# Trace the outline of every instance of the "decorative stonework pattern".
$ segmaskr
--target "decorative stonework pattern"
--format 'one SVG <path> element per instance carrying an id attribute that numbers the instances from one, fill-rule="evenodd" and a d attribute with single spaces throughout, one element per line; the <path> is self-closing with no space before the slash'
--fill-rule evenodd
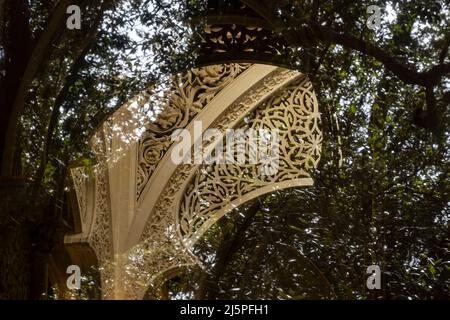
<path id="1" fill-rule="evenodd" d="M 158 233 L 153 230 L 167 230 L 168 226 L 165 222 L 173 223 L 173 213 L 175 210 L 175 197 L 192 171 L 197 166 L 184 164 L 177 167 L 166 187 L 158 200 L 156 205 L 147 222 L 143 233 L 141 237 L 141 241 L 149 240 L 157 242 Z M 244 114 L 249 111 L 252 105 L 256 103 L 265 95 L 271 92 L 277 84 L 293 77 L 299 73 L 291 70 L 277 70 L 258 84 L 233 105 L 229 109 L 221 118 L 221 121 L 215 122 L 214 127 L 224 131 L 227 127 L 227 123 L 230 124 Z M 174 226 L 169 230 L 174 231 Z M 175 236 L 171 234 L 172 240 Z"/>
<path id="2" fill-rule="evenodd" d="M 307 78 L 296 71 L 283 69 L 277 69 L 247 92 L 210 126 L 224 131 L 247 113 L 248 125 L 254 128 L 265 127 L 273 128 L 283 124 L 281 131 L 283 133 L 284 149 L 281 153 L 285 163 L 280 164 L 282 172 L 275 176 L 266 176 L 264 180 L 252 181 L 253 176 L 243 174 L 244 168 L 239 168 L 240 172 L 236 172 L 236 168 L 227 164 L 226 177 L 232 176 L 232 188 L 228 186 L 230 195 L 237 197 L 263 185 L 275 184 L 279 181 L 309 176 L 305 170 L 312 167 L 317 163 L 320 152 L 321 133 L 318 127 L 320 119 L 314 94 L 310 83 Z M 185 184 L 194 171 L 201 172 L 202 168 L 197 166 L 184 164 L 177 167 L 166 186 L 148 220 L 140 241 L 141 245 L 134 249 L 141 254 L 132 253 L 129 257 L 135 256 L 133 266 L 126 268 L 136 272 L 130 272 L 131 278 L 138 275 L 139 283 L 150 283 L 160 275 L 162 270 L 166 270 L 182 265 L 192 265 L 198 262 L 188 249 L 184 247 L 180 238 L 187 239 L 196 231 L 209 216 L 213 215 L 225 198 L 214 198 L 215 210 L 195 212 L 188 203 L 199 202 L 192 194 L 192 185 L 203 186 L 209 194 L 212 188 L 217 194 L 221 194 L 220 190 L 226 189 L 227 182 L 219 165 L 212 171 L 216 174 L 205 175 L 195 174 L 184 194 L 183 201 L 179 209 L 176 196 L 182 192 Z M 279 92 L 271 97 L 256 110 L 252 110 L 265 96 L 271 93 L 278 84 L 286 82 L 288 79 L 297 79 L 287 87 L 281 88 Z M 214 175 L 218 178 L 218 183 L 224 183 L 223 187 L 213 183 Z M 293 140 L 292 135 L 303 140 L 302 144 Z M 242 185 L 241 191 L 233 193 L 237 185 Z M 146 270 L 147 275 L 137 272 L 138 270 Z M 141 293 L 145 289 L 136 289 Z M 278 122 L 279 117 L 284 121 Z"/>
<path id="3" fill-rule="evenodd" d="M 84 167 L 76 167 L 71 169 L 71 175 L 74 187 L 77 200 L 80 217 L 82 222 L 86 221 L 87 208 L 86 207 L 87 202 L 86 187 L 87 180 L 88 176 L 87 177 L 86 171 Z"/>
<path id="4" fill-rule="evenodd" d="M 202 34 L 203 44 L 202 48 L 205 52 L 212 53 L 240 52 L 247 53 L 253 53 L 266 54 L 274 56 L 280 56 L 287 53 L 288 47 L 282 38 L 275 35 L 273 31 L 268 30 L 258 26 L 251 26 L 232 24 L 217 24 L 215 25 L 206 25 Z"/>
<path id="5" fill-rule="evenodd" d="M 183 239 L 191 239 L 198 229 L 220 210 L 224 205 L 242 197 L 252 191 L 265 186 L 275 186 L 280 182 L 310 177 L 308 171 L 317 165 L 320 157 L 322 136 L 319 126 L 320 118 L 317 101 L 310 82 L 306 76 L 302 76 L 294 82 L 269 98 L 255 110 L 246 116 L 246 121 L 237 126 L 241 129 L 277 129 L 279 133 L 279 163 L 277 173 L 269 176 L 261 174 L 262 166 L 253 164 L 220 164 L 202 165 L 193 178 L 184 193 L 180 208 L 178 217 L 180 232 Z M 256 149 L 249 152 L 256 153 Z M 227 118 L 232 117 L 230 112 Z M 223 124 L 222 130 L 227 127 Z M 255 146 L 249 143 L 249 147 Z"/>
<path id="6" fill-rule="evenodd" d="M 171 134 L 174 130 L 186 127 L 189 122 L 224 88 L 244 71 L 249 68 L 250 64 L 225 64 L 204 67 L 191 70 L 182 74 L 178 74 L 172 78 L 170 84 L 154 88 L 154 93 L 147 102 L 149 104 L 148 108 L 152 110 L 150 118 L 152 121 L 146 125 L 146 130 L 141 137 L 139 145 L 137 180 L 137 199 L 141 195 L 144 188 L 159 162 L 171 145 Z"/>
<path id="7" fill-rule="evenodd" d="M 182 165 L 178 167 L 167 185 L 169 186 L 163 198 L 158 202 L 147 223 L 139 244 L 131 249 L 126 255 L 125 267 L 126 273 L 124 277 L 125 289 L 127 296 L 139 299 L 143 297 L 149 286 L 155 286 L 165 271 L 174 268 L 185 265 L 193 265 L 198 263 L 197 259 L 183 246 L 178 237 L 172 212 L 174 204 L 173 197 L 187 178 L 193 165 Z"/>
<path id="8" fill-rule="evenodd" d="M 110 203 L 107 170 L 104 166 L 100 165 L 95 169 L 95 209 L 96 215 L 95 215 L 92 233 L 90 234 L 89 241 L 96 252 L 99 261 L 105 261 L 111 259 L 112 255 L 112 233 Z"/>
<path id="9" fill-rule="evenodd" d="M 103 125 L 101 130 L 96 133 L 93 140 L 93 148 L 97 157 L 98 163 L 93 170 L 95 189 L 95 196 L 94 217 L 92 229 L 88 242 L 94 250 L 97 256 L 101 276 L 103 297 L 107 299 L 112 298 L 114 273 L 110 263 L 113 259 L 112 219 L 108 170 L 106 161 L 107 147 L 104 130 L 106 130 L 107 125 Z"/>

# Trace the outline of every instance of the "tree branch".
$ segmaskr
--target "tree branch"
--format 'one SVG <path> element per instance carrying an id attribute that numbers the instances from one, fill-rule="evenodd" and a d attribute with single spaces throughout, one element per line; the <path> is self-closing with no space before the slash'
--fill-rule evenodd
<path id="1" fill-rule="evenodd" d="M 245 4 L 251 8 L 269 23 L 276 32 L 280 32 L 287 40 L 289 44 L 293 47 L 310 45 L 311 41 L 319 41 L 341 45 L 372 57 L 383 63 L 384 66 L 406 84 L 418 85 L 427 87 L 436 85 L 442 77 L 450 73 L 450 64 L 441 63 L 424 72 L 418 72 L 409 68 L 381 48 L 371 43 L 355 37 L 351 35 L 341 33 L 334 30 L 330 26 L 325 26 L 313 21 L 308 21 L 300 25 L 287 22 L 276 16 L 272 10 L 257 0 L 240 0 Z"/>
<path id="2" fill-rule="evenodd" d="M 12 106 L 6 106 L 11 108 L 9 120 L 5 137 L 5 142 L 1 162 L 1 175 L 6 176 L 11 175 L 13 170 L 14 154 L 14 149 L 16 144 L 18 127 L 18 120 L 23 109 L 25 101 L 27 90 L 30 84 L 35 77 L 37 71 L 47 56 L 50 48 L 54 39 L 54 35 L 63 27 L 66 16 L 66 9 L 71 4 L 72 0 L 60 0 L 56 6 L 51 16 L 47 25 L 33 50 L 22 78 L 17 88 Z"/>
<path id="3" fill-rule="evenodd" d="M 46 139 L 44 143 L 44 147 L 42 153 L 41 161 L 37 176 L 36 183 L 40 184 L 47 163 L 48 157 L 60 114 L 60 109 L 68 93 L 70 88 L 78 78 L 78 73 L 83 65 L 85 57 L 91 48 L 92 44 L 98 33 L 98 29 L 103 19 L 103 14 L 106 7 L 105 2 L 103 2 L 102 8 L 97 17 L 92 27 L 82 41 L 81 47 L 76 55 L 76 59 L 72 65 L 69 72 L 64 85 L 55 100 L 50 119 L 47 131 Z"/>
<path id="4" fill-rule="evenodd" d="M 233 256 L 242 246 L 245 236 L 245 232 L 250 226 L 253 221 L 255 216 L 261 207 L 261 203 L 257 200 L 246 210 L 244 220 L 238 227 L 230 239 L 227 234 L 224 234 L 224 238 L 220 246 L 217 251 L 216 263 L 212 272 L 211 278 L 207 275 L 204 276 L 197 294 L 197 299 L 202 299 L 207 298 L 211 299 L 216 298 L 217 291 L 216 289 L 219 284 L 219 281 L 226 268 L 227 264 Z M 209 284 L 214 284 L 215 286 L 208 291 L 209 287 Z"/>

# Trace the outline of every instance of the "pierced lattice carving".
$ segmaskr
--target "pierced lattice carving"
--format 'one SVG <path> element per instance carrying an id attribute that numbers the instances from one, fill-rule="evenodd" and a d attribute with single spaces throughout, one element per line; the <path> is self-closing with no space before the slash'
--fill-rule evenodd
<path id="1" fill-rule="evenodd" d="M 99 264 L 99 268 L 101 277 L 103 298 L 112 299 L 114 273 L 110 263 L 113 261 L 112 217 L 111 210 L 110 191 L 108 169 L 106 160 L 107 158 L 108 148 L 105 137 L 106 124 L 96 133 L 94 137 L 92 147 L 99 163 L 93 167 L 93 173 L 95 196 L 94 201 L 94 212 L 95 212 L 90 235 L 89 236 L 88 242 L 96 253 Z"/>
<path id="2" fill-rule="evenodd" d="M 82 221 L 82 237 L 77 239 L 77 241 L 85 241 L 91 246 L 95 253 L 99 264 L 98 266 L 100 273 L 103 297 L 107 299 L 113 298 L 114 278 L 114 271 L 111 262 L 113 258 L 112 220 L 110 202 L 110 190 L 108 172 L 106 160 L 106 144 L 103 130 L 99 130 L 94 136 L 92 145 L 92 149 L 96 155 L 99 164 L 92 167 L 89 171 L 83 166 L 70 169 L 75 189 Z M 93 207 L 89 213 L 87 207 L 88 197 L 93 199 Z M 88 193 L 88 185 L 94 187 Z M 94 216 L 89 216 L 90 212 Z M 73 239 L 68 241 L 73 242 Z"/>
<path id="3" fill-rule="evenodd" d="M 308 170 L 317 164 L 320 154 L 321 132 L 319 128 L 320 116 L 312 86 L 307 78 L 296 71 L 279 69 L 244 95 L 213 123 L 212 127 L 224 131 L 238 119 L 247 118 L 237 127 L 268 128 L 276 128 L 280 130 L 282 145 L 280 156 L 280 170 L 277 175 L 260 177 L 255 165 L 213 165 L 200 167 L 196 165 L 180 165 L 175 171 L 152 211 L 141 238 L 141 245 L 136 248 L 141 254 L 135 265 L 146 266 L 147 276 L 138 275 L 139 283 L 145 283 L 144 279 L 146 276 L 149 284 L 160 275 L 162 270 L 167 270 L 180 265 L 191 265 L 199 262 L 189 251 L 200 229 L 212 224 L 217 218 L 216 213 L 224 206 L 225 198 L 229 201 L 264 186 L 277 186 L 280 182 L 309 177 Z M 296 80 L 260 105 L 256 110 L 252 111 L 252 107 L 258 102 L 279 83 L 291 78 Z M 192 210 L 200 203 L 205 203 L 205 197 L 200 196 L 203 192 L 210 204 L 210 209 Z M 180 206 L 177 196 L 185 189 Z M 224 196 L 208 198 L 211 192 Z M 201 175 L 202 170 L 210 170 L 209 174 Z M 191 192 L 197 187 L 200 193 Z M 186 182 L 189 178 L 191 182 L 186 188 Z M 159 244 L 164 243 L 163 248 Z"/>
<path id="4" fill-rule="evenodd" d="M 198 58 L 198 63 L 226 62 L 238 59 L 254 61 L 260 61 L 276 63 L 282 65 L 292 65 L 291 57 L 292 53 L 292 49 L 287 44 L 285 39 L 275 32 L 264 27 L 264 21 L 256 17 L 251 18 L 248 22 L 244 19 L 240 19 L 235 15 L 232 20 L 240 20 L 235 23 L 225 24 L 215 16 L 206 18 L 212 21 L 196 32 L 202 44 L 199 49 Z"/>
<path id="5" fill-rule="evenodd" d="M 88 176 L 85 171 L 86 171 L 84 167 L 76 167 L 71 169 L 71 175 L 74 187 L 77 200 L 80 217 L 82 224 L 86 219 L 87 210 L 86 206 L 87 200 L 86 196 L 87 190 L 86 185 Z"/>
<path id="6" fill-rule="evenodd" d="M 272 31 L 256 26 L 247 26 L 234 24 L 228 25 L 219 24 L 221 25 L 205 25 L 204 32 L 202 39 L 203 44 L 202 49 L 211 53 L 224 53 L 232 51 L 266 54 L 279 56 L 286 53 L 288 48 L 282 39 L 276 37 Z"/>
<path id="7" fill-rule="evenodd" d="M 180 74 L 173 77 L 169 86 L 167 84 L 159 86 L 153 90 L 157 94 L 148 100 L 149 106 L 153 113 L 151 116 L 155 121 L 149 122 L 139 142 L 138 166 L 137 181 L 137 198 L 140 196 L 151 175 L 171 144 L 170 135 L 176 129 L 184 128 L 219 92 L 250 66 L 249 64 L 226 64 L 222 65 L 216 65 L 193 69 L 183 74 Z"/>
<path id="8" fill-rule="evenodd" d="M 262 175 L 260 166 L 253 164 L 214 164 L 201 166 L 185 191 L 179 211 L 178 224 L 182 238 L 193 242 L 199 235 L 199 230 L 205 230 L 204 224 L 213 222 L 218 219 L 217 213 L 227 204 L 259 188 L 266 186 L 275 186 L 280 182 L 305 178 L 310 178 L 308 171 L 317 165 L 320 157 L 322 135 L 319 128 L 320 118 L 316 97 L 312 89 L 312 85 L 306 76 L 302 76 L 297 80 L 262 104 L 245 118 L 246 120 L 239 125 L 240 129 L 268 130 L 277 129 L 279 137 L 279 163 L 277 172 L 272 175 Z M 248 144 L 248 146 L 253 147 L 259 144 Z"/>

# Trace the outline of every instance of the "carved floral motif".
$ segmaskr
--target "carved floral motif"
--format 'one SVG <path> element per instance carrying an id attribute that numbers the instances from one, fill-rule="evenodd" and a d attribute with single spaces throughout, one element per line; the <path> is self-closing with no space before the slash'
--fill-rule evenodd
<path id="1" fill-rule="evenodd" d="M 191 120 L 225 87 L 250 66 L 249 64 L 222 64 L 193 69 L 183 74 L 179 74 L 173 77 L 169 85 L 162 85 L 154 89 L 154 95 L 148 101 L 151 109 L 159 113 L 154 116 L 154 121 L 148 123 L 139 143 L 137 182 L 137 198 L 141 195 L 144 188 L 160 160 L 171 145 L 170 136 L 174 130 L 186 127 Z"/>

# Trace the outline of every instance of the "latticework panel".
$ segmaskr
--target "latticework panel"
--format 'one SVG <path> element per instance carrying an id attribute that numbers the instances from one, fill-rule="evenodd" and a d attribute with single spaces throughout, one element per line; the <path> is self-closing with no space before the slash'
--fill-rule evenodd
<path id="1" fill-rule="evenodd" d="M 201 50 L 199 53 L 198 64 L 205 64 L 213 62 L 225 62 L 243 59 L 253 62 L 262 61 L 269 61 L 275 64 L 289 66 L 290 62 L 289 58 L 292 53 L 285 40 L 272 31 L 257 24 L 243 24 L 238 22 L 233 24 L 213 23 L 205 25 L 198 33 L 202 43 Z M 260 22 L 256 18 L 254 22 Z"/>
<path id="2" fill-rule="evenodd" d="M 312 89 L 312 85 L 306 76 L 301 76 L 295 81 L 275 94 L 256 109 L 247 115 L 244 120 L 237 127 L 245 132 L 252 128 L 256 133 L 261 129 L 265 132 L 278 132 L 277 149 L 277 168 L 270 174 L 263 174 L 262 170 L 264 166 L 250 163 L 238 164 L 229 164 L 225 163 L 202 165 L 191 180 L 184 193 L 178 213 L 177 225 L 181 236 L 185 242 L 191 244 L 218 219 L 225 213 L 223 208 L 250 193 L 259 189 L 267 192 L 267 186 L 274 190 L 284 181 L 294 181 L 294 185 L 303 178 L 310 178 L 309 170 L 317 165 L 320 157 L 322 135 L 319 127 L 320 117 L 316 97 Z M 256 136 L 256 143 L 247 143 L 247 148 L 258 148 L 260 137 Z M 256 150 L 247 150 L 246 154 L 247 158 L 258 151 Z M 246 152 L 232 145 L 232 149 L 239 153 Z"/>
<path id="3" fill-rule="evenodd" d="M 190 164 L 180 165 L 172 175 L 150 215 L 136 250 L 129 269 L 139 270 L 143 268 L 148 272 L 146 276 L 132 272 L 131 277 L 138 278 L 141 284 L 145 278 L 151 283 L 162 275 L 161 271 L 170 269 L 182 265 L 191 265 L 199 262 L 191 253 L 192 246 L 201 235 L 228 210 L 235 208 L 242 203 L 267 192 L 288 187 L 313 184 L 308 171 L 317 165 L 320 157 L 322 135 L 320 129 L 320 115 L 315 94 L 308 78 L 295 71 L 279 69 L 259 83 L 232 105 L 219 117 L 210 126 L 224 132 L 227 128 L 277 129 L 280 137 L 279 168 L 277 173 L 270 175 L 261 175 L 260 165 L 250 164 L 239 165 L 235 164 L 196 165 Z M 294 79 L 286 86 L 282 86 L 276 93 L 272 93 L 266 100 L 260 100 L 277 84 L 282 83 L 287 79 Z"/>
<path id="4" fill-rule="evenodd" d="M 89 175 L 86 167 L 81 167 L 73 168 L 71 171 L 78 202 L 82 225 L 82 233 L 78 235 L 66 236 L 66 242 L 84 242 L 89 244 L 96 254 L 99 265 L 97 266 L 100 272 L 103 297 L 108 299 L 113 298 L 112 294 L 114 285 L 114 272 L 112 264 L 113 258 L 113 239 L 112 235 L 113 229 L 111 212 L 110 189 L 108 171 L 106 159 L 107 152 L 104 132 L 103 127 L 94 135 L 92 142 L 92 148 L 96 155 L 98 163 L 89 170 Z M 92 199 L 91 207 L 87 207 L 90 200 L 88 198 Z M 91 188 L 87 188 L 90 184 Z"/>
<path id="5" fill-rule="evenodd" d="M 197 65 L 225 63 L 236 61 L 248 61 L 254 63 L 258 62 L 265 63 L 273 63 L 282 66 L 289 67 L 293 65 L 291 60 L 292 48 L 287 45 L 286 39 L 277 32 L 275 32 L 261 16 L 253 10 L 237 0 L 228 0 L 226 1 L 207 1 L 207 10 L 200 16 L 194 16 L 189 19 L 201 44 L 195 52 L 197 52 Z"/>
<path id="6" fill-rule="evenodd" d="M 87 194 L 86 182 L 87 184 L 88 177 L 85 171 L 86 171 L 84 167 L 76 167 L 71 169 L 71 176 L 73 183 L 77 200 L 78 208 L 80 216 L 81 223 L 83 224 L 84 221 L 86 221 L 87 208 L 86 207 L 87 200 L 86 198 Z"/>

